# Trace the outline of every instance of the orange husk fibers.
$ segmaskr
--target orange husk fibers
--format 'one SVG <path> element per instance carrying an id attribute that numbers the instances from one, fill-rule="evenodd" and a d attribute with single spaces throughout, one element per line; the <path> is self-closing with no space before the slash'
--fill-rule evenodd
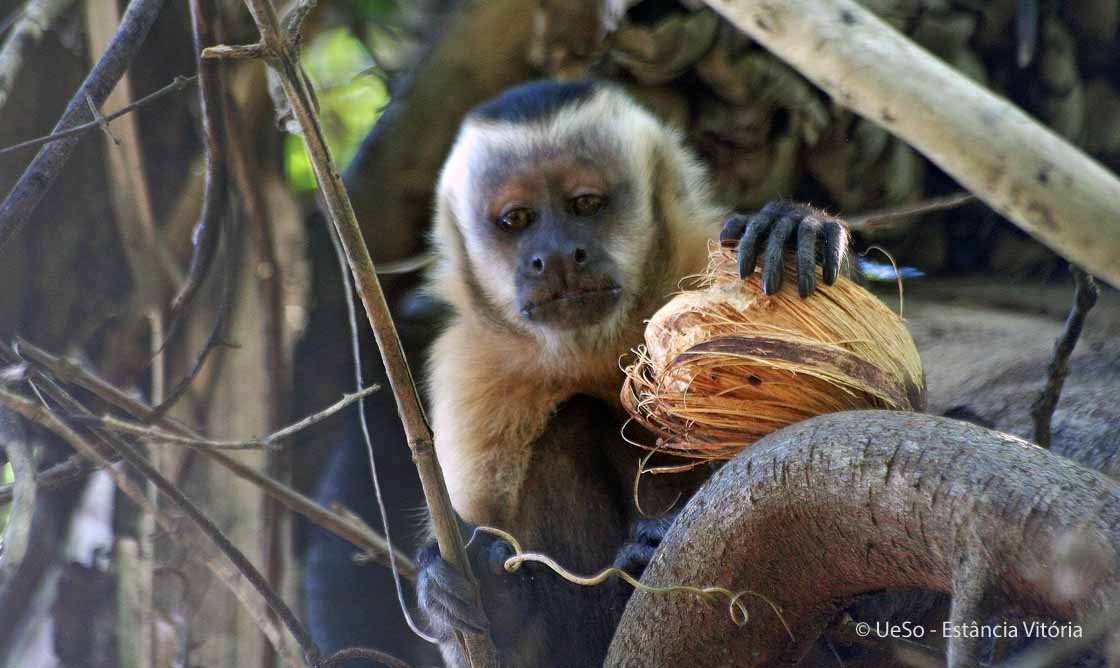
<path id="1" fill-rule="evenodd" d="M 901 318 L 866 290 L 844 277 L 831 286 L 824 285 L 818 269 L 817 291 L 806 300 L 798 296 L 792 257 L 788 259 L 784 286 L 775 296 L 764 295 L 759 271 L 745 280 L 739 279 L 733 250 L 714 249 L 700 289 L 680 293 L 651 318 L 645 331 L 645 345 L 635 350 L 636 361 L 627 368 L 621 401 L 632 417 L 659 437 L 655 449 L 698 460 L 727 460 L 761 437 L 784 426 L 824 413 L 856 409 L 921 410 L 924 394 L 923 374 L 917 350 Z"/>

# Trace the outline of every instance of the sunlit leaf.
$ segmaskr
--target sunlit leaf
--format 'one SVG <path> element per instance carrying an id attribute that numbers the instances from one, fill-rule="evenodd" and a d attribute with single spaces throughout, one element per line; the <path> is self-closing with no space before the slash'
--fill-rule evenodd
<path id="1" fill-rule="evenodd" d="M 376 74 L 376 66 L 362 42 L 346 28 L 336 28 L 322 33 L 316 37 L 304 52 L 304 66 L 315 87 L 320 105 L 320 117 L 329 146 L 338 165 L 343 169 L 355 155 L 363 139 L 376 122 L 388 100 L 388 92 L 383 81 Z M 291 187 L 298 192 L 315 188 L 315 179 L 301 138 L 289 135 L 285 142 L 284 153 L 285 173 Z"/>

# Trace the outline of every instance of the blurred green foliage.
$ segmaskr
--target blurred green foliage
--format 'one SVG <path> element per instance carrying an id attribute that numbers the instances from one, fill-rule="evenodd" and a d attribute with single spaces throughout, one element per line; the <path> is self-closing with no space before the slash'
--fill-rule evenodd
<path id="1" fill-rule="evenodd" d="M 393 18 L 398 10 L 398 3 L 394 0 L 350 0 L 350 2 L 344 3 L 347 7 L 347 13 L 357 19 L 372 21 L 384 21 Z"/>
<path id="2" fill-rule="evenodd" d="M 320 116 L 329 146 L 338 165 L 343 169 L 354 156 L 362 140 L 377 120 L 389 98 L 387 89 L 378 69 L 363 42 L 344 26 L 318 33 L 304 50 L 303 65 L 315 88 L 320 106 Z M 285 173 L 291 187 L 298 192 L 315 188 L 315 178 L 301 137 L 289 134 L 285 139 L 284 155 Z M 362 6 L 361 13 L 379 17 L 391 10 L 392 2 L 371 0 L 354 4 Z"/>

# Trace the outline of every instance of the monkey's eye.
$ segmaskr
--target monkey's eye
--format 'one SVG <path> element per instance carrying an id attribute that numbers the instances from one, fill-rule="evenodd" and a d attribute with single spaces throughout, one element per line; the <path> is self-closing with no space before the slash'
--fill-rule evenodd
<path id="1" fill-rule="evenodd" d="M 519 230 L 524 229 L 534 222 L 536 215 L 534 210 L 526 208 L 515 208 L 501 215 L 497 222 L 500 227 L 507 230 Z"/>
<path id="2" fill-rule="evenodd" d="M 604 196 L 596 194 L 584 194 L 576 197 L 571 200 L 571 207 L 572 211 L 576 216 L 585 217 L 593 216 L 602 210 L 607 202 Z"/>

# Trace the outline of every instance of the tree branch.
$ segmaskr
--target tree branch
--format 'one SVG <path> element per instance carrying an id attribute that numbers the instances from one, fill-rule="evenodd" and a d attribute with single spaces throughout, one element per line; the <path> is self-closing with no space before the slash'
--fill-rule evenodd
<path id="1" fill-rule="evenodd" d="M 108 415 L 97 420 L 97 425 L 107 430 L 131 434 L 156 443 L 170 443 L 190 446 L 202 450 L 238 450 L 268 448 L 276 445 L 278 441 L 285 439 L 330 417 L 350 405 L 379 390 L 379 386 L 374 385 L 363 388 L 352 394 L 345 394 L 342 399 L 322 410 L 265 436 L 248 439 L 234 440 L 217 440 L 182 435 L 170 432 L 155 426 L 137 424 Z"/>
<path id="2" fill-rule="evenodd" d="M 171 93 L 179 91 L 197 82 L 197 75 L 187 77 L 178 76 L 170 83 L 152 93 L 124 106 L 109 114 L 89 122 L 81 124 L 66 130 L 1 148 L 0 155 L 53 142 L 82 134 L 92 129 L 99 128 L 101 120 L 109 122 L 143 107 Z"/>
<path id="3" fill-rule="evenodd" d="M 88 118 L 87 97 L 100 107 L 125 71 L 139 49 L 162 7 L 164 0 L 132 0 L 112 41 L 70 101 L 52 133 L 57 133 L 72 127 Z M 43 146 L 0 206 L 0 252 L 28 220 L 65 165 L 78 141 L 79 137 L 68 137 Z"/>
<path id="4" fill-rule="evenodd" d="M 202 210 L 193 236 L 194 248 L 186 281 L 171 303 L 171 319 L 176 320 L 193 299 L 204 280 L 216 254 L 222 229 L 221 218 L 225 215 L 228 192 L 224 151 L 225 137 L 223 108 L 225 104 L 220 62 L 202 58 L 203 49 L 217 42 L 208 0 L 189 0 L 192 23 L 192 35 L 198 69 L 201 122 L 205 145 L 205 180 Z"/>
<path id="5" fill-rule="evenodd" d="M 1105 168 L 1013 105 L 926 52 L 853 0 L 794 0 L 773 3 L 766 0 L 705 0 L 712 8 L 830 94 L 837 102 L 880 125 L 916 148 L 980 199 L 1053 250 L 1111 284 L 1120 288 L 1120 227 L 1117 205 L 1120 200 L 1120 180 Z"/>
<path id="6" fill-rule="evenodd" d="M 39 489 L 44 490 L 53 489 L 78 482 L 84 478 L 85 474 L 95 468 L 79 457 L 71 457 L 46 469 L 36 473 L 36 483 Z M 15 494 L 16 483 L 0 484 L 0 505 L 13 502 Z"/>
<path id="7" fill-rule="evenodd" d="M 263 600 L 297 642 L 307 664 L 316 665 L 320 658 L 319 650 L 302 624 L 283 600 L 267 583 L 256 568 L 207 516 L 172 483 L 162 476 L 133 446 L 118 439 L 106 439 L 106 444 L 131 467 L 150 482 L 180 510 L 190 518 L 194 524 L 232 564 Z M 157 506 L 122 473 L 111 466 L 108 458 L 90 445 L 74 430 L 48 409 L 0 387 L 0 404 L 41 425 L 59 435 L 78 452 L 96 462 L 110 474 L 119 488 L 144 510 L 151 513 L 159 522 L 162 516 Z M 169 530 L 174 526 L 165 520 L 161 523 Z"/>
<path id="8" fill-rule="evenodd" d="M 775 602 L 801 642 L 813 640 L 814 622 L 821 610 L 859 594 L 891 588 L 921 587 L 953 594 L 953 618 L 982 625 L 993 611 L 982 607 L 984 600 L 1021 602 L 1029 612 L 1047 613 L 1086 624 L 1120 598 L 1120 488 L 1116 481 L 1015 437 L 956 420 L 903 412 L 855 411 L 818 416 L 768 435 L 726 465 L 692 497 L 674 523 L 642 578 L 651 585 L 717 583 L 732 590 L 752 590 Z M 728 622 L 724 607 L 714 608 L 691 597 L 656 596 L 638 592 L 630 599 L 611 646 L 605 666 L 774 666 L 791 647 L 784 627 L 767 605 L 750 602 L 750 620 L 742 629 Z M 959 641 L 949 639 L 950 668 L 975 665 L 976 658 Z M 1077 564 L 1066 555 L 1073 549 Z"/>
<path id="9" fill-rule="evenodd" d="M 301 131 L 316 176 L 327 214 L 340 238 L 386 369 L 431 514 L 436 537 L 443 557 L 474 583 L 464 544 L 435 452 L 430 429 L 423 413 L 416 388 L 366 244 L 316 115 L 313 94 L 299 64 L 295 38 L 282 29 L 274 8 L 269 0 L 244 0 L 260 32 L 260 44 L 265 60 L 278 75 L 286 97 Z M 467 655 L 475 668 L 489 668 L 497 664 L 492 640 L 486 635 L 465 635 L 463 639 Z"/>
<path id="10" fill-rule="evenodd" d="M 952 209 L 967 204 L 976 200 L 976 196 L 967 192 L 958 192 L 952 194 L 885 208 L 860 214 L 843 217 L 851 231 L 870 233 L 878 232 L 892 227 L 897 219 Z"/>
<path id="11" fill-rule="evenodd" d="M 389 549 L 385 539 L 352 513 L 327 510 L 309 498 L 219 451 L 201 450 L 202 454 L 217 462 L 235 475 L 256 485 L 287 508 L 350 542 L 379 564 L 389 569 Z M 172 418 L 157 414 L 152 407 L 71 361 L 55 356 L 21 339 L 18 344 L 19 354 L 59 379 L 82 388 L 107 403 L 144 422 L 152 422 L 175 435 L 194 439 L 205 440 L 202 436 Z M 395 558 L 401 574 L 411 580 L 415 580 L 416 566 L 409 557 L 397 551 Z M 68 467 L 60 465 L 43 473 L 44 477 L 51 472 L 60 479 L 68 479 L 75 475 L 70 469 L 86 469 L 85 460 L 78 460 Z M 0 352 L 14 361 L 20 359 L 0 343 Z M 0 501 L 4 500 L 4 489 L 0 486 Z"/>
<path id="12" fill-rule="evenodd" d="M 1049 448 L 1051 441 L 1051 421 L 1066 378 L 1069 372 L 1069 359 L 1073 352 L 1079 339 L 1088 313 L 1096 303 L 1099 293 L 1094 278 L 1078 267 L 1071 265 L 1075 288 L 1074 298 L 1062 333 L 1055 344 L 1043 387 L 1038 397 L 1032 405 L 1030 411 L 1034 426 L 1034 436 L 1036 443 L 1045 448 Z"/>

